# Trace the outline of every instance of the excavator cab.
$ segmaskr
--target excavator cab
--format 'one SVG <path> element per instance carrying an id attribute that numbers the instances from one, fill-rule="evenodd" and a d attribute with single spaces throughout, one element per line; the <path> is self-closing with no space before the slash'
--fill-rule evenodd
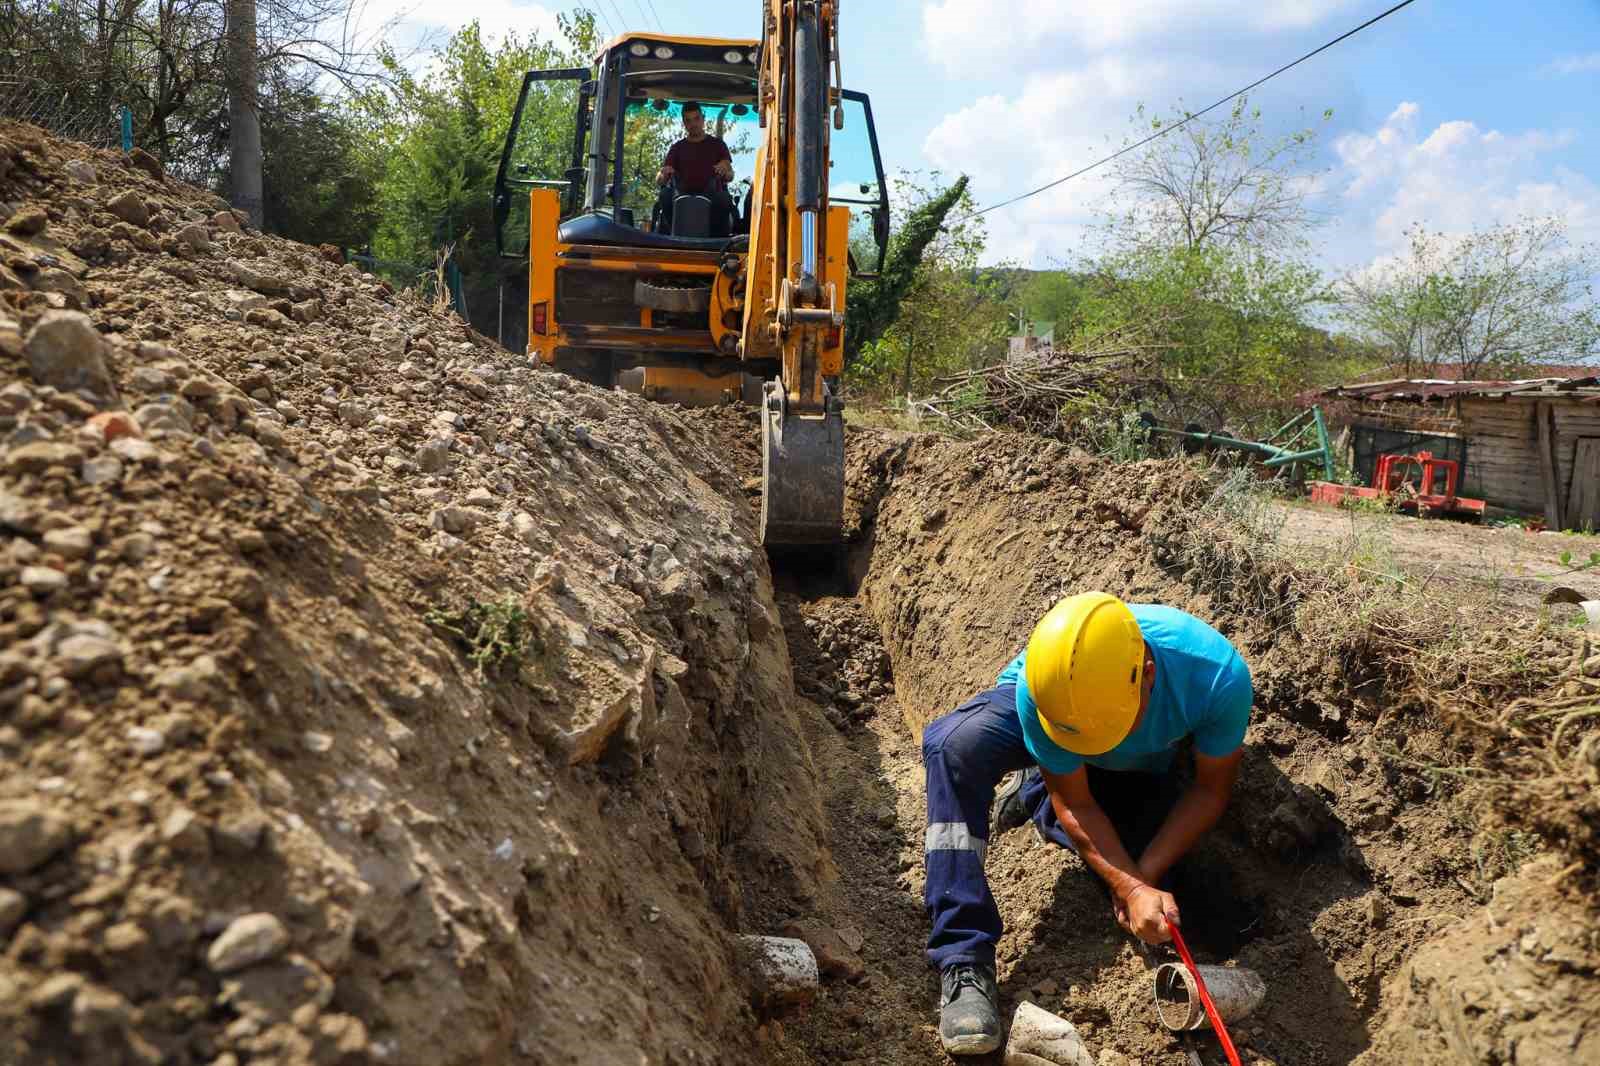
<path id="1" fill-rule="evenodd" d="M 526 73 L 499 164 L 493 206 L 499 252 L 513 267 L 504 274 L 502 342 L 596 385 L 629 389 L 663 401 L 700 406 L 736 400 L 760 403 L 767 416 L 763 538 L 769 544 L 837 541 L 842 517 L 843 417 L 834 386 L 842 369 L 844 298 L 849 274 L 882 267 L 890 208 L 868 97 L 828 86 L 828 54 L 837 35 L 824 32 L 826 14 L 810 0 L 793 7 L 765 9 L 763 41 L 625 34 L 601 49 L 591 66 Z M 683 109 L 691 100 L 702 109 L 706 133 L 727 143 L 735 177 L 725 188 L 662 191 L 655 178 L 673 144 L 684 136 Z M 785 83 L 796 53 L 805 57 L 807 95 Z M 809 198 L 795 196 L 794 168 L 808 164 Z M 526 335 L 508 321 L 526 306 Z"/>

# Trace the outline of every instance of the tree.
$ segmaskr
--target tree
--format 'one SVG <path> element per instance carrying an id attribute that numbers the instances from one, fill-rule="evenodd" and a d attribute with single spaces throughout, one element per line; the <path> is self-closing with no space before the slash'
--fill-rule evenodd
<path id="1" fill-rule="evenodd" d="M 382 160 L 349 110 L 317 92 L 311 79 L 276 70 L 263 81 L 261 123 L 263 149 L 264 229 L 311 244 L 329 243 L 343 247 L 360 247 L 369 244 L 380 220 L 377 187 Z"/>
<path id="2" fill-rule="evenodd" d="M 1071 344 L 1114 333 L 1133 341 L 1140 350 L 1157 350 L 1158 414 L 1169 421 L 1249 424 L 1253 416 L 1264 418 L 1331 369 L 1317 361 L 1328 348 L 1312 321 L 1329 296 L 1319 272 L 1307 262 L 1308 232 L 1314 220 L 1306 204 L 1305 173 L 1315 135 L 1307 128 L 1273 140 L 1261 133 L 1262 116 L 1242 97 L 1220 121 L 1196 120 L 1121 157 L 1116 168 L 1118 183 L 1102 227 L 1101 253 L 1086 261 L 1068 329 L 1057 326 L 1057 338 Z M 1142 107 L 1132 118 L 1138 135 L 1165 129 L 1186 117 L 1150 118 Z"/>
<path id="3" fill-rule="evenodd" d="M 964 177 L 946 189 L 938 189 L 936 174 L 931 189 L 908 175 L 897 179 L 897 201 L 910 205 L 906 223 L 892 242 L 880 283 L 864 297 L 852 289 L 851 305 L 864 304 L 856 321 L 860 329 L 858 355 L 851 372 L 854 382 L 867 389 L 909 396 L 930 386 L 941 375 L 973 367 L 998 356 L 1005 346 L 1006 316 L 1000 279 L 977 265 L 987 240 L 982 223 L 971 215 L 973 208 Z M 957 209 L 961 217 L 952 222 L 948 216 Z"/>
<path id="4" fill-rule="evenodd" d="M 1600 321 L 1592 281 L 1600 270 L 1600 256 L 1592 246 L 1573 245 L 1562 217 L 1526 218 L 1451 238 L 1416 224 L 1407 231 L 1408 249 L 1397 261 L 1344 277 L 1339 287 L 1346 321 L 1360 337 L 1384 349 L 1405 374 L 1435 375 L 1448 366 L 1463 380 L 1490 374 L 1510 375 L 1540 364 L 1579 362 L 1600 353 Z"/>
<path id="5" fill-rule="evenodd" d="M 1225 118 L 1213 121 L 1187 115 L 1150 116 L 1142 105 L 1134 112 L 1130 143 L 1183 122 L 1182 128 L 1116 160 L 1113 171 L 1123 215 L 1113 220 L 1113 233 L 1120 241 L 1191 249 L 1223 247 L 1283 252 L 1300 247 L 1313 220 L 1306 203 L 1304 173 L 1314 147 L 1314 131 L 1308 127 L 1271 140 L 1261 132 L 1261 112 L 1240 95 Z"/>
<path id="6" fill-rule="evenodd" d="M 476 21 L 457 31 L 437 53 L 426 74 L 414 77 L 393 57 L 385 57 L 390 80 L 361 94 L 357 109 L 380 174 L 377 187 L 381 220 L 373 239 L 373 253 L 382 258 L 420 266 L 432 263 L 437 251 L 449 246 L 462 273 L 466 312 L 485 333 L 495 333 L 496 301 L 501 274 L 491 202 L 494 180 L 525 71 L 588 64 L 599 43 L 592 11 L 558 16 L 562 37 L 556 40 L 510 35 L 493 47 L 485 43 Z M 512 165 L 528 164 L 537 178 L 559 177 L 569 155 L 576 112 L 575 90 L 572 82 L 557 82 L 536 93 L 525 110 Z"/>
<path id="7" fill-rule="evenodd" d="M 259 78 L 257 39 L 256 0 L 226 0 L 228 74 L 230 203 L 245 214 L 250 225 L 259 228 L 263 220 L 262 187 L 262 147 L 258 96 Z"/>
<path id="8" fill-rule="evenodd" d="M 354 0 L 0 0 L 0 61 L 9 76 L 50 89 L 62 113 L 87 117 L 88 125 L 114 131 L 123 105 L 134 113 L 134 142 L 157 155 L 173 175 L 191 183 L 230 190 L 235 169 L 253 170 L 255 123 L 272 105 L 269 89 L 314 77 L 352 91 L 383 75 L 374 54 L 348 36 Z M 252 174 L 238 177 L 245 200 L 261 198 Z M 231 141 L 239 139 L 237 162 Z"/>
<path id="9" fill-rule="evenodd" d="M 901 180 L 903 190 L 909 189 L 914 203 L 890 240 L 877 280 L 853 284 L 848 301 L 845 343 L 847 364 L 855 362 L 865 348 L 881 338 L 894 323 L 906 298 L 917 281 L 918 272 L 929 246 L 941 235 L 950 212 L 960 203 L 971 203 L 967 193 L 968 176 L 962 175 L 950 186 L 932 193 Z M 863 263 L 876 256 L 864 246 L 854 256 Z"/>

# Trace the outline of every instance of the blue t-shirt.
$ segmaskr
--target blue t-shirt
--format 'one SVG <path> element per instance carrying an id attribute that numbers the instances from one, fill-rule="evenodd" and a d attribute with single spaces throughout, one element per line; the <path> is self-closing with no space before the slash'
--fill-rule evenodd
<path id="1" fill-rule="evenodd" d="M 1178 609 L 1156 605 L 1129 604 L 1157 667 L 1145 719 L 1121 743 L 1099 756 L 1082 756 L 1063 749 L 1048 738 L 1039 722 L 1036 705 L 1027 688 L 1024 650 L 1001 672 L 996 685 L 1015 684 L 1016 706 L 1026 745 L 1040 767 L 1054 774 L 1070 774 L 1086 763 L 1105 769 L 1163 772 L 1171 766 L 1176 744 L 1192 733 L 1197 751 L 1212 758 L 1229 755 L 1242 745 L 1253 700 L 1252 682 L 1246 664 L 1227 639 L 1206 623 Z"/>

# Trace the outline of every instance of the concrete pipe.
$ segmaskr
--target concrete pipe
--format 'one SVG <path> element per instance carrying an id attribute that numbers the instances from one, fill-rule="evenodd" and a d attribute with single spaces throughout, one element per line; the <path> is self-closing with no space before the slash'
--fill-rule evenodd
<path id="1" fill-rule="evenodd" d="M 1180 963 L 1166 963 L 1154 971 L 1154 989 L 1156 1006 L 1161 1022 L 1170 1030 L 1179 1032 L 1209 1028 L 1209 1023 L 1193 975 Z M 1248 1017 L 1264 999 L 1266 988 L 1264 980 L 1254 970 L 1199 964 L 1198 969 L 1219 1014 L 1226 1023 Z"/>

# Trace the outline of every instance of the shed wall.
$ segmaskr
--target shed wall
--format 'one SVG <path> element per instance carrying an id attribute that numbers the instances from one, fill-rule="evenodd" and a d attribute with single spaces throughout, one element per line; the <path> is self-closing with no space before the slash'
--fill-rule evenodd
<path id="1" fill-rule="evenodd" d="M 1549 403 L 1554 411 L 1554 444 L 1559 492 L 1563 505 L 1568 500 L 1578 437 L 1600 437 L 1600 406 L 1571 399 L 1512 395 L 1505 397 L 1462 397 L 1459 402 L 1462 428 L 1469 441 L 1468 467 L 1463 477 L 1462 494 L 1485 499 L 1490 505 L 1538 514 L 1544 512 L 1545 502 L 1540 472 L 1539 441 L 1536 418 L 1540 403 Z"/>

